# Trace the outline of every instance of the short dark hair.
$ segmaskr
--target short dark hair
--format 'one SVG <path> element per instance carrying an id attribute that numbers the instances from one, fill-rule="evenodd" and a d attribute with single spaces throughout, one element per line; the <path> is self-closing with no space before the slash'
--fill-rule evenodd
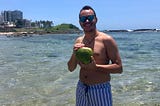
<path id="1" fill-rule="evenodd" d="M 87 5 L 83 7 L 82 8 L 80 11 L 79 16 L 80 18 L 80 15 L 81 11 L 85 10 L 87 10 L 91 9 L 94 13 L 94 14 L 96 18 L 96 14 L 95 11 L 91 6 Z"/>

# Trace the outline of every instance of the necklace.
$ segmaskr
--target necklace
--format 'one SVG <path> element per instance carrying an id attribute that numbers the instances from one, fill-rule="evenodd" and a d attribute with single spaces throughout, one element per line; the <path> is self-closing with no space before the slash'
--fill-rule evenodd
<path id="1" fill-rule="evenodd" d="M 90 45 L 95 38 L 96 37 L 92 37 L 92 38 L 87 40 L 83 38 L 83 43 L 87 45 Z"/>

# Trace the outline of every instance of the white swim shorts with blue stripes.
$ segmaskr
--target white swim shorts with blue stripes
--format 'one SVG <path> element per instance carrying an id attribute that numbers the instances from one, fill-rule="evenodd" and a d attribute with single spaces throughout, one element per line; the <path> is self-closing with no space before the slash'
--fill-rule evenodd
<path id="1" fill-rule="evenodd" d="M 111 87 L 110 82 L 107 82 L 99 84 L 91 85 L 87 85 L 80 81 L 79 81 L 77 85 L 76 94 L 76 106 L 112 106 L 112 100 Z"/>

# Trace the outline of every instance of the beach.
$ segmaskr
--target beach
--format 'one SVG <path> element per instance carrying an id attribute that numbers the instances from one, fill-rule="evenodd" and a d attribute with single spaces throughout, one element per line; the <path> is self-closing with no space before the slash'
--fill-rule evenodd
<path id="1" fill-rule="evenodd" d="M 67 62 L 69 59 L 71 54 L 74 41 L 80 34 L 48 34 L 37 36 L 37 35 L 16 37 L 12 36 L 9 37 L 5 36 L 7 34 L 0 34 L 0 88 L 0 106 L 75 106 L 75 95 L 76 85 L 78 81 L 79 67 L 73 72 L 69 72 L 67 68 Z M 110 32 L 109 34 L 114 37 L 118 45 L 119 51 L 122 59 L 123 65 L 124 70 L 122 74 L 111 74 L 111 81 L 113 101 L 113 106 L 160 106 L 160 65 L 160 41 L 159 43 L 160 36 L 160 32 Z"/>
<path id="2" fill-rule="evenodd" d="M 6 35 L 13 35 L 15 33 L 13 32 L 0 32 L 0 34 L 1 36 Z"/>
<path id="3" fill-rule="evenodd" d="M 25 36 L 30 36 L 34 34 L 33 32 L 28 32 L 30 33 L 26 32 L 0 32 L 0 36 L 4 36 L 11 37 L 12 36 L 16 37 Z"/>

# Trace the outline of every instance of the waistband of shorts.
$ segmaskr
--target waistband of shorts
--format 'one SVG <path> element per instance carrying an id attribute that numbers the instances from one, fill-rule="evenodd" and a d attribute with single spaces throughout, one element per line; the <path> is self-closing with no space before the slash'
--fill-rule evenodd
<path id="1" fill-rule="evenodd" d="M 110 81 L 107 81 L 103 83 L 100 83 L 92 85 L 88 85 L 84 83 L 79 80 L 78 83 L 78 85 L 82 87 L 95 88 L 101 88 L 110 87 L 111 85 L 110 86 Z"/>

